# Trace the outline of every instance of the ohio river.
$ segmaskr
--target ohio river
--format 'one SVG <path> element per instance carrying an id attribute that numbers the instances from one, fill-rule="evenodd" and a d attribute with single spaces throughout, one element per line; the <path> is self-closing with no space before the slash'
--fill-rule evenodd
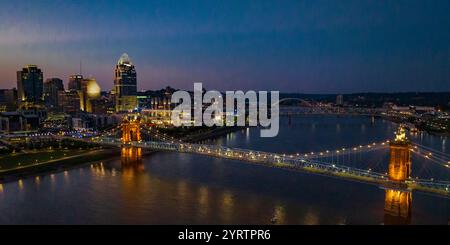
<path id="1" fill-rule="evenodd" d="M 416 192 L 411 193 L 383 189 L 377 186 L 316 175 L 270 168 L 236 161 L 186 154 L 159 152 L 139 157 L 139 149 L 124 149 L 122 158 L 80 166 L 60 173 L 46 174 L 0 185 L 0 224 L 399 224 L 448 224 L 450 219 L 450 199 Z M 382 141 L 393 137 L 396 125 L 387 121 L 358 117 L 303 116 L 290 118 L 282 118 L 279 137 L 273 138 L 259 138 L 259 128 L 243 130 L 206 143 L 283 153 L 302 153 L 329 150 Z M 388 152 L 383 150 L 379 152 L 344 156 L 325 160 L 367 169 L 382 171 L 387 170 Z M 421 178 L 433 178 L 450 181 L 450 170 L 414 156 L 412 174 Z M 450 154 L 450 148 L 447 143 L 448 138 L 420 133 L 409 136 L 412 140 Z"/>

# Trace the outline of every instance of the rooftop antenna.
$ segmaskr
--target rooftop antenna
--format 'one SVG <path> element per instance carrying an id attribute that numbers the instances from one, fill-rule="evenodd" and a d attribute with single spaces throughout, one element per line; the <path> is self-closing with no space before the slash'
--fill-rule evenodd
<path id="1" fill-rule="evenodd" d="M 82 61 L 80 58 L 80 75 L 82 75 Z"/>

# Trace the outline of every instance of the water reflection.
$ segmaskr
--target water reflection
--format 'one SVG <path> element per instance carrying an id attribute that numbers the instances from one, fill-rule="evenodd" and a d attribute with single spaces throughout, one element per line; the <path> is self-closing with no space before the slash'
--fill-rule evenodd
<path id="1" fill-rule="evenodd" d="M 123 147 L 121 150 L 121 164 L 122 172 L 124 176 L 133 176 L 137 173 L 142 172 L 145 170 L 144 165 L 142 159 L 142 148 L 132 147 Z"/>
<path id="2" fill-rule="evenodd" d="M 276 205 L 274 209 L 273 219 L 272 217 L 271 222 L 273 224 L 284 224 L 285 222 L 285 208 L 281 205 Z"/>
<path id="3" fill-rule="evenodd" d="M 230 224 L 232 221 L 232 217 L 234 205 L 234 200 L 233 195 L 230 191 L 226 190 L 222 193 L 221 201 L 220 199 L 221 207 L 220 212 L 222 220 L 225 222 L 223 223 Z"/>
<path id="4" fill-rule="evenodd" d="M 23 190 L 24 185 L 23 184 L 23 180 L 21 179 L 19 179 L 18 184 L 20 190 Z"/>
<path id="5" fill-rule="evenodd" d="M 385 194 L 384 223 L 390 225 L 410 224 L 411 222 L 412 193 L 408 191 L 395 190 L 391 189 L 386 189 Z"/>

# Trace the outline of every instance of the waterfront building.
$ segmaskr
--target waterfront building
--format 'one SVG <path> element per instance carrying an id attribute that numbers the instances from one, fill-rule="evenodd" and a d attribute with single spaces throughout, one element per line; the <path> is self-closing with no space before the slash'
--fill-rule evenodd
<path id="1" fill-rule="evenodd" d="M 84 113 L 79 113 L 76 117 L 72 118 L 72 127 L 77 130 L 96 130 L 101 128 L 110 127 L 117 125 L 118 121 L 115 116 L 111 115 L 100 115 Z"/>
<path id="2" fill-rule="evenodd" d="M 43 90 L 44 88 L 44 100 L 48 108 L 57 108 L 58 106 L 58 95 L 60 91 L 64 91 L 64 87 L 63 82 L 61 79 L 57 78 L 49 78 L 51 79 L 47 79 L 44 83 Z"/>
<path id="3" fill-rule="evenodd" d="M 43 72 L 35 65 L 27 65 L 19 71 L 17 71 L 17 84 L 18 94 L 19 106 L 26 106 L 42 103 L 43 99 Z"/>
<path id="4" fill-rule="evenodd" d="M 134 110 L 137 108 L 137 80 L 135 67 L 127 54 L 123 54 L 118 61 L 115 70 L 114 88 L 113 89 L 116 112 L 126 112 Z"/>
<path id="5" fill-rule="evenodd" d="M 0 132 L 3 133 L 23 132 L 27 132 L 36 131 L 39 127 L 40 120 L 38 116 L 34 114 L 29 114 L 22 112 L 2 112 L 0 115 Z"/>
<path id="6" fill-rule="evenodd" d="M 153 95 L 151 99 L 151 109 L 156 110 L 162 110 L 169 111 L 175 107 L 175 106 L 176 105 L 171 102 L 171 97 L 172 95 L 176 90 L 168 86 L 164 89 L 160 90 L 157 94 Z"/>
<path id="7" fill-rule="evenodd" d="M 71 115 L 69 115 L 65 113 L 51 113 L 53 114 L 49 114 L 47 118 L 43 121 L 41 126 L 47 130 L 50 131 L 57 132 L 61 130 L 67 130 L 71 128 Z"/>

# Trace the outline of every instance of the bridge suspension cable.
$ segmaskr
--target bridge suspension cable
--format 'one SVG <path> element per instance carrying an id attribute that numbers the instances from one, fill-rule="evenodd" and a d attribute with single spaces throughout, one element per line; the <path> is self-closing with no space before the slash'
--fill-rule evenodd
<path id="1" fill-rule="evenodd" d="M 450 168 L 450 155 L 440 151 L 418 144 L 415 143 L 413 148 L 411 150 L 412 152 L 421 157 L 432 162 L 444 167 L 449 168 Z"/>
<path id="2" fill-rule="evenodd" d="M 343 148 L 332 150 L 327 150 L 319 152 L 315 152 L 299 154 L 295 154 L 298 156 L 302 156 L 306 158 L 313 159 L 331 157 L 337 157 L 342 155 L 353 154 L 368 152 L 376 150 L 385 149 L 389 147 L 389 140 L 365 145 L 359 145 L 351 147 Z"/>

